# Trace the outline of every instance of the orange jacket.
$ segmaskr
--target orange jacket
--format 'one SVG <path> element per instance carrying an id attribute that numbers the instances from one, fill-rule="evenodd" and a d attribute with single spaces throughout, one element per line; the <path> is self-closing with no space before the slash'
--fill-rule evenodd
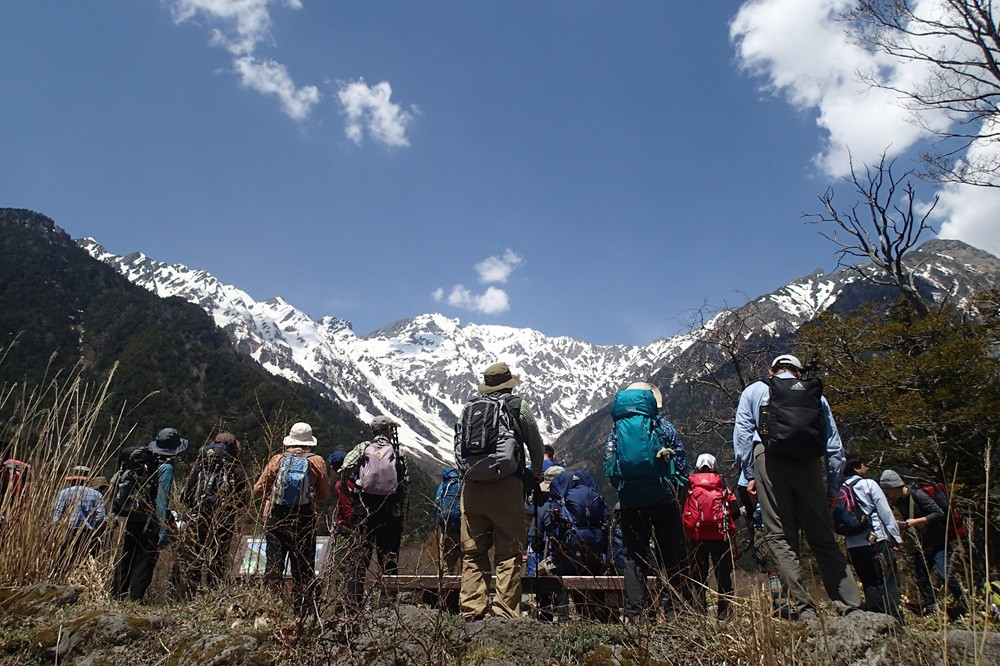
<path id="1" fill-rule="evenodd" d="M 287 447 L 283 453 L 277 454 L 271 458 L 263 470 L 253 489 L 254 493 L 268 499 L 270 498 L 279 467 L 285 452 L 298 454 L 310 452 L 304 447 Z M 317 503 L 330 497 L 330 485 L 325 462 L 323 458 L 317 454 L 311 454 L 308 458 L 310 465 L 310 482 L 315 490 L 312 504 L 315 508 Z"/>

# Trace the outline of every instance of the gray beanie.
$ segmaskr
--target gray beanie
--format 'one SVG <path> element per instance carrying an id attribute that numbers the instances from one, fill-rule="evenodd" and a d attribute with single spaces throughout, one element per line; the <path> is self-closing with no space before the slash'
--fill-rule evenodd
<path id="1" fill-rule="evenodd" d="M 902 479 L 898 473 L 890 469 L 886 469 L 881 474 L 879 483 L 882 488 L 897 488 L 902 487 L 905 485 Z"/>

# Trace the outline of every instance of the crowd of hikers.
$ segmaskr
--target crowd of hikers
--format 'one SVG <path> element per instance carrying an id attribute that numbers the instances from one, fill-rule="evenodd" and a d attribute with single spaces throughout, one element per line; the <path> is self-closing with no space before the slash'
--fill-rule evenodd
<path id="1" fill-rule="evenodd" d="M 584 614 L 597 597 L 558 583 L 568 577 L 623 576 L 623 619 L 652 615 L 667 619 L 686 609 L 706 613 L 710 579 L 715 578 L 716 617 L 726 620 L 732 608 L 734 563 L 745 551 L 768 577 L 775 613 L 790 619 L 816 618 L 817 604 L 803 576 L 801 534 L 805 536 L 834 609 L 844 615 L 864 608 L 903 621 L 897 553 L 909 552 L 924 613 L 934 613 L 945 594 L 953 617 L 967 611 L 967 595 L 951 564 L 967 528 L 960 512 L 951 505 L 944 485 L 909 483 L 889 468 L 875 481 L 864 458 L 847 455 L 819 378 L 810 378 L 794 355 L 775 357 L 768 378 L 749 385 L 739 397 L 732 442 L 740 479 L 732 490 L 709 452 L 698 455 L 692 468 L 678 430 L 663 416 L 661 390 L 647 382 L 635 382 L 616 394 L 610 408 L 613 425 L 604 442 L 604 471 L 619 500 L 610 508 L 590 472 L 558 464 L 553 447 L 544 444 L 529 405 L 512 391 L 520 380 L 504 362 L 489 366 L 454 427 L 455 466 L 445 468 L 434 499 L 437 575 L 460 573 L 460 590 L 447 596 L 447 606 L 467 619 L 520 616 L 524 576 L 533 579 L 539 620 L 565 618 L 571 605 Z M 223 431 L 201 448 L 179 495 L 181 507 L 170 507 L 176 458 L 189 444 L 174 427 L 161 429 L 151 443 L 122 449 L 113 478 L 91 476 L 88 468 L 74 468 L 57 496 L 51 518 L 73 532 L 77 557 L 95 554 L 114 515 L 124 532 L 111 585 L 114 598 L 144 600 L 161 550 L 177 537 L 175 579 L 185 595 L 222 582 L 233 572 L 233 548 L 252 493 L 264 501 L 265 581 L 280 592 L 289 576 L 294 610 L 302 616 L 317 608 L 324 589 L 315 569 L 318 527 L 327 520 L 343 607 L 361 608 L 376 576 L 396 576 L 411 490 L 407 458 L 397 436 L 399 424 L 387 415 L 371 421 L 371 438 L 325 459 L 314 453 L 317 441 L 308 423 L 295 423 L 252 487 L 246 477 L 238 438 Z M 16 459 L 3 462 L 4 519 L 8 521 L 30 473 L 30 466 Z M 930 571 L 944 584 L 947 594 L 936 591 Z M 320 506 L 329 497 L 334 508 L 329 516 Z"/>

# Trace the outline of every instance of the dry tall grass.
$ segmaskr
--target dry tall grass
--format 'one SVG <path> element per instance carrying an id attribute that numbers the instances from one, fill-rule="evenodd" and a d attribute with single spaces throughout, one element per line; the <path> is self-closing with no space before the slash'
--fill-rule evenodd
<path id="1" fill-rule="evenodd" d="M 85 465 L 96 471 L 102 469 L 118 447 L 119 435 L 116 427 L 124 421 L 121 413 L 102 437 L 97 435 L 97 420 L 105 404 L 114 369 L 103 383 L 95 385 L 81 379 L 81 365 L 67 375 L 53 377 L 38 387 L 4 386 L 0 391 L 0 410 L 11 416 L 3 425 L 4 456 L 28 463 L 32 466 L 22 493 L 5 493 L 0 499 L 0 586 L 16 586 L 44 582 L 64 582 L 87 552 L 78 541 L 87 537 L 81 530 L 70 529 L 64 521 L 54 521 L 52 515 L 59 492 L 70 485 L 65 479 L 76 465 Z"/>

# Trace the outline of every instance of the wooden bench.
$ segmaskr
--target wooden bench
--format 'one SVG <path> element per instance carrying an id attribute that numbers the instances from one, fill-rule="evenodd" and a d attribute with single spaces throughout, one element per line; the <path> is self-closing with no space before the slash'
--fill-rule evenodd
<path id="1" fill-rule="evenodd" d="M 522 576 L 522 589 L 529 593 L 534 592 L 538 586 L 556 588 L 560 585 L 568 591 L 622 591 L 624 587 L 624 576 L 542 576 L 536 577 Z M 461 577 L 457 575 L 432 575 L 383 575 L 380 580 L 386 589 L 395 590 L 417 590 L 436 591 L 459 590 Z M 657 577 L 648 577 L 647 584 L 652 590 L 657 584 Z M 496 586 L 494 580 L 490 587 Z"/>

